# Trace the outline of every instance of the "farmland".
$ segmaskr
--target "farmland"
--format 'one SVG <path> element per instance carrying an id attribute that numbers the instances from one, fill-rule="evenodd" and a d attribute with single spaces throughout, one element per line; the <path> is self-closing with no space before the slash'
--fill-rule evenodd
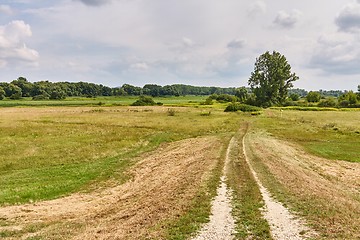
<path id="1" fill-rule="evenodd" d="M 198 97 L 156 98 L 155 102 L 163 102 L 165 106 L 145 107 L 128 107 L 134 98 L 73 99 L 64 101 L 37 102 L 24 100 L 1 102 L 0 115 L 0 190 L 0 236 L 9 239 L 52 239 L 109 238 L 116 236 L 124 239 L 139 238 L 185 239 L 199 229 L 202 223 L 207 221 L 210 209 L 210 201 L 214 197 L 224 163 L 225 152 L 231 137 L 235 136 L 236 147 L 231 150 L 232 163 L 228 173 L 228 184 L 234 191 L 234 214 L 237 221 L 237 238 L 242 239 L 249 237 L 271 239 L 268 225 L 262 218 L 260 208 L 263 204 L 258 190 L 241 153 L 241 140 L 244 136 L 251 163 L 265 185 L 275 198 L 306 219 L 310 227 L 317 233 L 314 238 L 323 239 L 357 239 L 360 214 L 359 190 L 360 157 L 359 111 L 325 111 L 321 112 L 268 109 L 258 116 L 252 116 L 247 113 L 225 113 L 225 104 L 199 105 L 206 98 Z"/>

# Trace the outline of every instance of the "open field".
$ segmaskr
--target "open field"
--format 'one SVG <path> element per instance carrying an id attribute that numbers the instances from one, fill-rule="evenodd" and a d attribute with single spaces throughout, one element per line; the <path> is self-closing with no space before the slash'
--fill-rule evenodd
<path id="1" fill-rule="evenodd" d="M 160 107 L 152 108 L 122 108 L 116 107 L 108 108 L 104 107 L 100 108 L 75 107 L 69 108 L 57 107 L 55 108 L 10 108 L 0 109 L 0 125 L 2 133 L 0 140 L 1 162 L 0 160 L 1 181 L 0 204 L 10 204 L 54 198 L 64 194 L 82 189 L 98 178 L 107 179 L 116 177 L 124 181 L 124 175 L 115 171 L 131 165 L 131 158 L 142 152 L 152 150 L 161 143 L 199 136 L 215 134 L 225 134 L 236 129 L 239 120 L 219 111 L 208 116 L 201 116 L 201 110 L 197 110 L 182 108 L 175 109 L 176 116 L 167 116 L 167 108 Z M 45 180 L 47 182 L 46 186 L 42 185 Z"/>
<path id="2" fill-rule="evenodd" d="M 111 96 L 113 97 L 98 97 L 94 98 L 76 97 L 69 97 L 64 100 L 45 100 L 35 101 L 30 98 L 23 98 L 19 100 L 4 99 L 0 101 L 0 107 L 30 106 L 97 106 L 101 105 L 110 106 L 126 106 L 136 101 L 140 97 L 134 96 L 121 96 L 117 97 Z M 199 105 L 199 103 L 204 101 L 208 96 L 180 96 L 178 97 L 155 97 L 153 101 L 162 103 L 165 105 L 173 105 L 180 106 L 178 105 L 190 106 Z"/>
<path id="3" fill-rule="evenodd" d="M 273 239 L 268 224 L 262 215 L 263 200 L 243 155 L 242 140 L 244 136 L 249 159 L 263 184 L 273 196 L 298 215 L 303 217 L 315 232 L 314 239 L 357 239 L 360 225 L 360 158 L 360 136 L 359 131 L 360 111 L 309 112 L 266 110 L 259 116 L 242 113 L 225 113 L 220 104 L 206 108 L 194 100 L 169 99 L 166 104 L 190 105 L 186 107 L 146 107 L 110 106 L 58 106 L 14 107 L 0 108 L 0 205 L 0 237 L 7 239 L 150 239 L 185 239 L 195 234 L 209 218 L 211 199 L 215 196 L 230 139 L 234 136 L 229 154 L 230 158 L 227 168 L 227 182 L 233 193 L 233 214 L 236 221 L 236 239 Z M 175 116 L 169 116 L 168 108 L 175 110 Z"/>

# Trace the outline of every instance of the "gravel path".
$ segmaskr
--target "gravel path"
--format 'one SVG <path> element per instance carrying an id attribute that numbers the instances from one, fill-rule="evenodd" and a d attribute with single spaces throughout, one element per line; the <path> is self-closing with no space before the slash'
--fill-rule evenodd
<path id="1" fill-rule="evenodd" d="M 263 198 L 265 203 L 265 207 L 263 213 L 265 218 L 268 222 L 270 226 L 271 232 L 274 239 L 279 240 L 301 240 L 306 238 L 299 233 L 304 232 L 308 230 L 303 224 L 303 222 L 291 213 L 280 203 L 274 200 L 270 195 L 267 189 L 263 186 L 258 177 L 256 173 L 252 167 L 249 161 L 246 153 L 245 142 L 245 135 L 243 139 L 243 150 L 246 161 L 258 185 Z"/>
<path id="2" fill-rule="evenodd" d="M 225 184 L 226 179 L 225 175 L 226 173 L 226 169 L 230 160 L 230 151 L 234 144 L 234 138 L 232 138 L 230 142 L 227 150 L 224 168 L 222 173 L 224 174 L 221 178 L 221 182 L 217 190 L 217 195 L 212 202 L 212 206 L 211 210 L 210 221 L 202 227 L 197 237 L 193 238 L 193 240 L 229 240 L 233 239 L 233 235 L 232 235 L 235 231 L 235 221 L 231 214 L 232 210 L 231 201 L 231 193 L 227 187 L 226 182 Z"/>

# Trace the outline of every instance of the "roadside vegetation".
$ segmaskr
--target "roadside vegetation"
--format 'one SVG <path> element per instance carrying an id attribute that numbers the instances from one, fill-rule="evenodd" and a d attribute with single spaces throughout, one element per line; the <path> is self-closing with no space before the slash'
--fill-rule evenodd
<path id="1" fill-rule="evenodd" d="M 251 161 L 263 183 L 277 199 L 301 216 L 305 217 L 310 225 L 317 233 L 314 239 L 359 239 L 358 229 L 360 216 L 360 205 L 358 194 L 360 188 L 358 180 L 359 175 L 360 149 L 360 136 L 358 123 L 360 119 L 359 111 L 331 111 L 311 112 L 268 110 L 264 114 L 251 121 L 251 130 L 247 143 L 251 148 Z"/>

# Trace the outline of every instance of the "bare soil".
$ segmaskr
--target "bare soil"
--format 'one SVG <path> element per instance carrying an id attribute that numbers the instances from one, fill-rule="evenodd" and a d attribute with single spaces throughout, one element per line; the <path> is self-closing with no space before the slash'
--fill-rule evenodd
<path id="1" fill-rule="evenodd" d="M 5 230 L 14 232 L 14 236 L 7 239 L 25 239 L 31 236 L 39 236 L 43 239 L 144 239 L 155 238 L 160 239 L 164 238 L 164 222 L 178 217 L 189 207 L 190 200 L 194 198 L 198 190 L 208 177 L 210 172 L 220 160 L 221 150 L 221 143 L 219 139 L 214 137 L 205 137 L 201 138 L 189 139 L 164 145 L 154 152 L 146 155 L 128 172 L 133 178 L 124 184 L 96 191 L 88 194 L 80 193 L 59 199 L 18 206 L 12 206 L 0 208 L 0 217 L 1 221 L 0 232 Z"/>

